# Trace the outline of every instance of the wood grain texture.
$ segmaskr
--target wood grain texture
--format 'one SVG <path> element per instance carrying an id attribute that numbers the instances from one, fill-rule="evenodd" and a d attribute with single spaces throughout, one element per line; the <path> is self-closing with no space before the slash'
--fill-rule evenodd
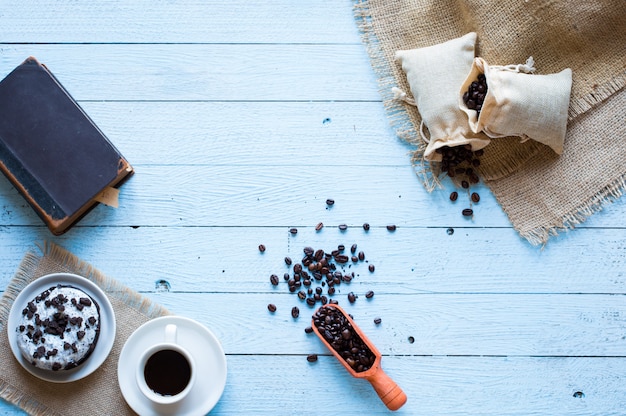
<path id="1" fill-rule="evenodd" d="M 444 179 L 442 188 L 429 193 L 420 184 L 410 163 L 411 147 L 396 137 L 387 120 L 373 72 L 352 16 L 352 1 L 155 1 L 111 2 L 6 0 L 0 8 L 0 78 L 31 54 L 46 64 L 136 169 L 137 174 L 121 188 L 119 210 L 99 206 L 66 235 L 53 238 L 16 190 L 0 177 L 0 292 L 7 286 L 26 251 L 49 239 L 175 313 L 197 319 L 218 335 L 228 356 L 228 382 L 223 396 L 211 415 L 389 414 L 367 382 L 351 378 L 315 337 L 304 332 L 313 309 L 301 303 L 282 281 L 286 256 L 299 260 L 306 245 L 327 250 L 356 243 L 367 261 L 348 265 L 356 278 L 334 295 L 384 354 L 383 368 L 409 395 L 398 415 L 622 415 L 626 406 L 623 370 L 626 366 L 626 202 L 623 197 L 573 231 L 552 238 L 546 247 L 533 247 L 519 237 L 484 184 L 471 188 L 482 196 L 470 220 L 460 214 L 469 202 L 463 191 L 455 204 L 448 199 L 455 186 Z M 0 415 L 23 415 L 16 407 L 0 401 Z M 360 297 L 352 306 L 345 299 L 351 290 Z M 289 309 L 300 305 L 301 317 L 294 321 Z M 273 272 L 282 278 L 277 288 L 268 281 Z M 310 353 L 320 354 L 317 363 L 306 362 Z M 266 310 L 270 301 L 279 307 L 274 315 Z M 371 300 L 363 297 L 367 289 L 376 292 Z M 392 233 L 385 228 L 390 223 L 399 227 Z M 369 233 L 362 229 L 363 222 L 372 224 Z"/>

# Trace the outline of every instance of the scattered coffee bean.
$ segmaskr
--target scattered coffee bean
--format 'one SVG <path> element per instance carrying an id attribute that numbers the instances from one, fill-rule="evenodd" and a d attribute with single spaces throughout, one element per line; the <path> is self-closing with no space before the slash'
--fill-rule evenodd
<path id="1" fill-rule="evenodd" d="M 267 309 L 271 312 L 273 313 L 276 312 L 277 308 L 276 305 L 270 303 L 269 305 L 268 303 Z"/>
<path id="2" fill-rule="evenodd" d="M 324 226 L 322 222 L 320 222 L 316 225 L 315 229 L 316 231 L 320 231 Z"/>
<path id="3" fill-rule="evenodd" d="M 455 201 L 458 199 L 458 192 L 454 191 L 450 194 L 450 200 L 454 202 Z"/>
<path id="4" fill-rule="evenodd" d="M 382 320 L 382 319 L 378 317 L 374 319 L 374 323 L 377 325 L 381 324 Z"/>
<path id="5" fill-rule="evenodd" d="M 307 356 L 307 361 L 310 362 L 316 362 L 318 360 L 318 356 L 315 354 L 311 354 Z"/>
<path id="6" fill-rule="evenodd" d="M 362 372 L 368 370 L 374 364 L 376 357 L 354 329 L 347 317 L 334 307 L 322 307 L 317 310 L 313 316 L 313 322 L 319 332 L 328 343 L 345 361 L 355 372 Z"/>
<path id="7" fill-rule="evenodd" d="M 350 303 L 354 303 L 356 301 L 357 297 L 353 292 L 350 292 L 347 296 L 348 300 Z"/>
<path id="8" fill-rule="evenodd" d="M 299 317 L 299 312 L 300 312 L 298 307 L 296 306 L 294 306 L 291 311 L 291 314 L 294 319 Z"/>
<path id="9" fill-rule="evenodd" d="M 357 244 L 353 244 L 350 249 L 351 253 L 355 254 L 354 253 L 356 252 L 357 248 Z"/>
<path id="10" fill-rule="evenodd" d="M 279 284 L 279 280 L 277 275 L 273 274 L 270 276 L 270 280 L 271 284 L 275 286 Z"/>
<path id="11" fill-rule="evenodd" d="M 392 232 L 396 230 L 396 225 L 387 225 L 387 227 L 386 227 L 388 231 Z"/>
<path id="12" fill-rule="evenodd" d="M 365 297 L 369 299 L 370 299 L 374 296 L 374 292 L 370 290 L 371 291 L 366 292 Z"/>
<path id="13" fill-rule="evenodd" d="M 327 205 L 330 206 L 334 205 L 335 201 L 332 199 L 327 199 L 326 202 Z"/>
<path id="14" fill-rule="evenodd" d="M 471 194 L 471 198 L 472 202 L 477 203 L 480 201 L 480 197 L 478 193 L 475 192 Z"/>
<path id="15" fill-rule="evenodd" d="M 370 272 L 374 272 L 375 270 L 375 266 L 372 264 L 371 263 L 368 267 L 368 268 Z"/>
<path id="16" fill-rule="evenodd" d="M 307 296 L 306 292 L 305 292 L 301 290 L 297 294 L 299 299 L 304 300 L 305 300 Z"/>
<path id="17" fill-rule="evenodd" d="M 297 234 L 298 231 L 297 228 L 292 228 L 289 230 L 290 234 L 294 235 Z"/>
<path id="18" fill-rule="evenodd" d="M 346 224 L 340 224 L 338 227 L 340 231 L 346 231 L 348 227 Z"/>
<path id="19" fill-rule="evenodd" d="M 467 209 L 463 209 L 462 214 L 464 216 L 469 217 L 473 215 L 473 210 L 469 208 L 465 208 Z"/>
<path id="20" fill-rule="evenodd" d="M 262 244 L 261 243 L 258 247 L 259 251 L 262 253 L 266 251 L 266 246 Z"/>
<path id="21" fill-rule="evenodd" d="M 292 263 L 292 259 L 290 257 L 286 257 L 285 256 L 284 261 L 286 265 L 291 265 Z"/>
<path id="22" fill-rule="evenodd" d="M 468 181 L 464 180 L 461 183 L 462 188 L 467 189 L 469 188 L 469 184 Z"/>
<path id="23" fill-rule="evenodd" d="M 305 333 L 309 334 L 313 332 L 313 328 L 310 326 L 309 326 L 304 329 Z"/>
<path id="24" fill-rule="evenodd" d="M 358 258 L 361 262 L 362 261 L 365 259 L 365 255 L 363 251 L 360 251 L 358 254 Z"/>
<path id="25" fill-rule="evenodd" d="M 366 231 L 369 231 L 370 230 L 370 226 L 369 223 L 364 223 L 363 225 L 363 229 Z"/>

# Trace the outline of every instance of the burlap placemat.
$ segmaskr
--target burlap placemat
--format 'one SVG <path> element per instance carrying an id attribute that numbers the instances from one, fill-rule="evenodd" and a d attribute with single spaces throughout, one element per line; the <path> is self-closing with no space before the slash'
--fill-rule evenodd
<path id="1" fill-rule="evenodd" d="M 18 406 L 30 414 L 39 415 L 87 415 L 92 414 L 123 415 L 135 414 L 126 403 L 119 388 L 117 377 L 117 364 L 120 352 L 126 340 L 137 327 L 153 318 L 164 315 L 169 315 L 168 311 L 113 279 L 104 275 L 90 265 L 58 246 L 50 243 L 44 243 L 40 248 L 40 252 L 31 251 L 26 254 L 15 276 L 8 285 L 0 302 L 0 360 L 2 367 L 0 374 L 0 397 Z M 84 379 L 69 383 L 53 383 L 40 380 L 22 368 L 13 355 L 8 342 L 6 323 L 13 300 L 24 287 L 37 278 L 47 274 L 59 272 L 67 272 L 81 275 L 98 285 L 107 295 L 114 309 L 117 327 L 116 337 L 111 353 L 100 368 Z"/>
<path id="2" fill-rule="evenodd" d="M 493 64 L 502 65 L 523 63 L 533 55 L 538 74 L 551 74 L 570 67 L 574 73 L 569 112 L 569 120 L 564 154 L 559 158 L 547 147 L 531 140 L 522 144 L 518 138 L 495 139 L 486 149 L 479 172 L 507 214 L 515 229 L 533 244 L 545 244 L 550 236 L 579 224 L 609 201 L 621 196 L 626 188 L 625 100 L 623 89 L 626 84 L 626 3 L 622 0 L 592 0 L 574 3 L 563 0 L 354 0 L 355 18 L 378 78 L 380 90 L 388 116 L 399 137 L 416 146 L 413 158 L 417 173 L 429 191 L 438 185 L 438 164 L 430 164 L 422 159 L 425 146 L 418 131 L 421 119 L 417 109 L 394 99 L 391 87 L 410 91 L 405 75 L 394 57 L 395 51 L 434 45 L 463 35 L 472 31 L 478 35 L 477 54 Z"/>

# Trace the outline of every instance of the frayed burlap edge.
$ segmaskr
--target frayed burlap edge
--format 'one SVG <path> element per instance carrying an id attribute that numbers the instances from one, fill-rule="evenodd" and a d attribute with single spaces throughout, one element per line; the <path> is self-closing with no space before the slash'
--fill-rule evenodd
<path id="1" fill-rule="evenodd" d="M 114 279 L 107 277 L 92 266 L 56 244 L 45 241 L 36 245 L 39 252 L 32 249 L 27 252 L 21 262 L 15 275 L 7 287 L 0 301 L 0 331 L 4 331 L 13 302 L 17 296 L 27 285 L 40 276 L 35 275 L 37 269 L 42 261 L 47 258 L 58 264 L 59 268 L 58 272 L 64 272 L 77 274 L 88 279 L 97 285 L 111 297 L 115 298 L 127 304 L 149 318 L 153 318 L 171 314 L 168 310 L 135 292 Z M 29 397 L 27 393 L 16 388 L 6 381 L 1 381 L 0 386 L 0 396 L 9 402 L 21 408 L 29 414 L 37 416 L 46 416 L 58 414 L 43 404 Z"/>
<path id="2" fill-rule="evenodd" d="M 590 200 L 586 201 L 564 217 L 562 224 L 549 227 L 540 227 L 527 231 L 517 230 L 523 238 L 529 241 L 532 245 L 545 247 L 548 241 L 551 236 L 556 236 L 560 233 L 572 230 L 584 222 L 593 215 L 601 211 L 606 204 L 615 202 L 618 199 L 623 196 L 626 191 L 626 173 L 593 196 Z"/>

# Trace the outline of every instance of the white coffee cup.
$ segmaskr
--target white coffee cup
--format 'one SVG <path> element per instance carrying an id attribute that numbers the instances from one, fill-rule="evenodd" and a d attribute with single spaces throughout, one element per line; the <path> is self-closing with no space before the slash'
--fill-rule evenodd
<path id="1" fill-rule="evenodd" d="M 156 405 L 165 405 L 177 403 L 184 399 L 193 387 L 196 377 L 196 370 L 194 360 L 187 350 L 177 343 L 177 326 L 173 324 L 167 324 L 164 331 L 164 341 L 149 347 L 142 354 L 139 360 L 136 371 L 136 379 L 139 389 L 144 396 Z"/>

